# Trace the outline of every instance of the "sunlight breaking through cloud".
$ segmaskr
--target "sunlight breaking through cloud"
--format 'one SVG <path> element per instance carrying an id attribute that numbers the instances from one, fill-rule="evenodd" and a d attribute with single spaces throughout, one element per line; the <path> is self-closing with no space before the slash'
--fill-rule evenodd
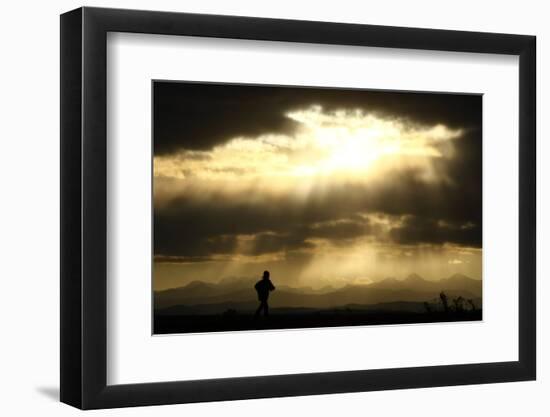
<path id="1" fill-rule="evenodd" d="M 342 182 L 369 182 L 382 178 L 389 173 L 401 170 L 415 170 L 423 181 L 441 181 L 442 177 L 437 175 L 434 160 L 440 158 L 452 158 L 454 154 L 453 140 L 462 137 L 463 129 L 450 129 L 444 125 L 424 126 L 403 119 L 383 117 L 360 110 L 340 110 L 326 113 L 320 105 L 290 112 L 285 115 L 299 124 L 293 134 L 265 134 L 258 137 L 235 137 L 209 150 L 201 151 L 182 150 L 176 153 L 154 157 L 154 174 L 156 178 L 183 180 L 180 186 L 189 185 L 201 180 L 201 187 L 219 188 L 228 191 L 236 191 L 260 182 L 266 191 L 287 191 L 295 187 L 298 180 L 305 184 Z"/>

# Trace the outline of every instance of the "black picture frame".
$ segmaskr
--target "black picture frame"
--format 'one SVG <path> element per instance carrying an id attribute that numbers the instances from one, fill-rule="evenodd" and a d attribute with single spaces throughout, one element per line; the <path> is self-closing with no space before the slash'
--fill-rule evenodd
<path id="1" fill-rule="evenodd" d="M 83 7 L 61 15 L 61 311 L 61 401 L 82 409 L 89 409 L 337 393 L 532 380 L 536 378 L 536 117 L 536 38 L 531 36 L 364 25 L 226 16 L 95 8 Z M 107 296 L 106 247 L 107 241 L 106 44 L 107 32 L 122 32 L 345 45 L 517 55 L 519 61 L 519 361 L 505 362 L 265 376 L 118 385 L 107 385 Z"/>

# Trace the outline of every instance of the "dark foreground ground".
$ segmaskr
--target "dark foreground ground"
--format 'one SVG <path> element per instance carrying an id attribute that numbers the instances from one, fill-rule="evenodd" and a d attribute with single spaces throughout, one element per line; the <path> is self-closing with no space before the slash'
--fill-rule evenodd
<path id="1" fill-rule="evenodd" d="M 205 315 L 162 315 L 156 314 L 154 318 L 154 334 L 191 333 L 246 330 L 287 329 L 368 325 L 425 323 L 442 322 L 477 321 L 482 319 L 482 310 L 475 311 L 453 312 L 446 313 L 442 312 L 422 313 L 398 311 L 394 312 L 388 311 L 379 312 L 375 311 L 355 312 L 320 312 L 308 314 L 293 314 L 272 312 L 269 317 L 254 318 L 253 314 L 239 313 L 235 314 Z"/>

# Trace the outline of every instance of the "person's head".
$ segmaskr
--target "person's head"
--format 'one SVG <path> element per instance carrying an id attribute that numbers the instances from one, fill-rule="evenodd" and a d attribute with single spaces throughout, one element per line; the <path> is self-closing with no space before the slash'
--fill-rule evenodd
<path id="1" fill-rule="evenodd" d="M 263 272 L 263 279 L 269 279 L 270 275 L 269 270 L 268 272 L 267 270 Z"/>

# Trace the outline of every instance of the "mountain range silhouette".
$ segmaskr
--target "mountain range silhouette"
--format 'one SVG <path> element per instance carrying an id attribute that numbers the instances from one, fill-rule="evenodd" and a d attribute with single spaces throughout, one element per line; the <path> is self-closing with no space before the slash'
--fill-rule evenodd
<path id="1" fill-rule="evenodd" d="M 388 278 L 368 284 L 349 284 L 339 288 L 328 286 L 318 289 L 310 287 L 294 287 L 278 285 L 270 300 L 270 305 L 275 311 L 291 310 L 295 313 L 310 311 L 314 309 L 353 308 L 387 310 L 420 311 L 424 310 L 424 302 L 437 302 L 440 292 L 444 292 L 451 298 L 461 296 L 466 299 L 472 299 L 478 308 L 481 308 L 482 281 L 470 278 L 459 273 L 437 281 L 427 280 L 416 274 L 412 274 L 404 279 Z M 253 285 L 257 279 L 240 277 L 224 278 L 218 283 L 193 281 L 182 287 L 154 292 L 154 306 L 156 314 L 218 314 L 228 310 L 250 311 L 258 307 Z"/>

